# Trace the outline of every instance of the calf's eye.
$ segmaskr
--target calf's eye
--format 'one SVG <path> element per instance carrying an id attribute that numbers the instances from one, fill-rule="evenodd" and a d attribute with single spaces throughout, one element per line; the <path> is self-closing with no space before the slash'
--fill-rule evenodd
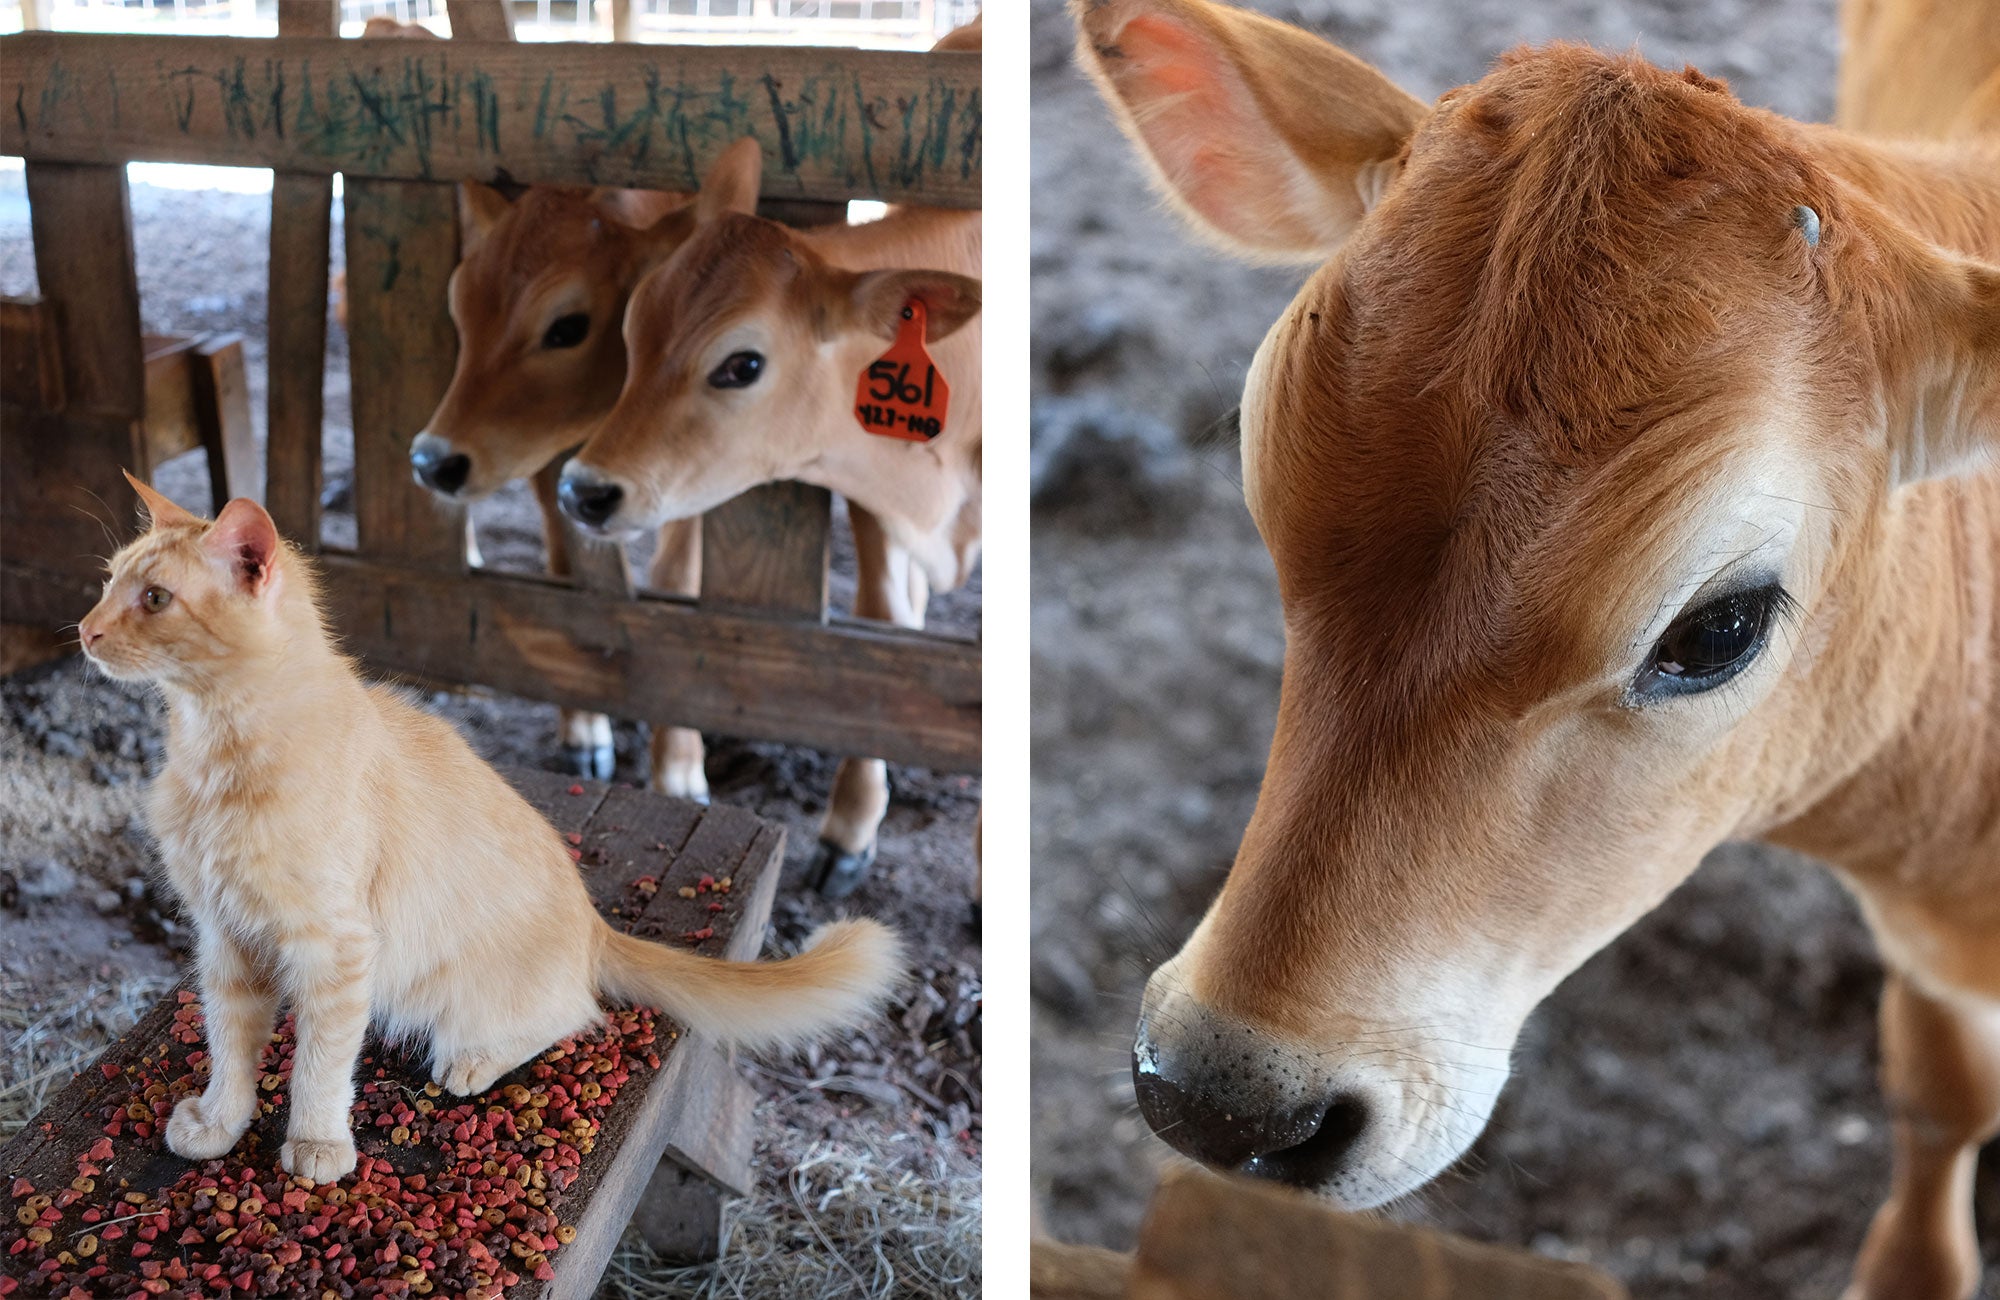
<path id="1" fill-rule="evenodd" d="M 741 388 L 750 386 L 759 378 L 765 360 L 758 352 L 744 351 L 731 354 L 712 371 L 707 381 L 714 388 Z"/>
<path id="2" fill-rule="evenodd" d="M 1642 697 L 1698 693 L 1716 688 L 1748 667 L 1764 648 L 1777 615 L 1789 606 L 1790 596 L 1775 583 L 1726 594 L 1683 613 L 1659 639 L 1634 688 Z"/>
<path id="3" fill-rule="evenodd" d="M 141 600 L 142 606 L 148 613 L 157 613 L 163 610 L 171 603 L 173 596 L 171 592 L 162 587 L 155 585 L 146 588 L 142 594 Z"/>
<path id="4" fill-rule="evenodd" d="M 546 349 L 567 349 L 580 345 L 587 336 L 589 328 L 589 316 L 583 313 L 572 313 L 558 318 L 548 327 L 541 344 Z"/>

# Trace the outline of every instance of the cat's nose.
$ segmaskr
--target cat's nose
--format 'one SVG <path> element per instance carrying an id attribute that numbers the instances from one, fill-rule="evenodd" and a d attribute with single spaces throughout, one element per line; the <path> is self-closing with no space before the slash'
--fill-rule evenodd
<path id="1" fill-rule="evenodd" d="M 559 503 L 563 511 L 579 522 L 594 527 L 602 527 L 616 513 L 623 498 L 623 489 L 616 483 L 603 481 L 575 472 L 573 466 L 565 469 L 558 490 Z"/>
<path id="2" fill-rule="evenodd" d="M 83 647 L 88 650 L 104 637 L 104 631 L 86 622 L 79 626 L 79 634 Z"/>
<path id="3" fill-rule="evenodd" d="M 410 458 L 415 476 L 422 485 L 443 495 L 452 496 L 462 490 L 469 478 L 472 464 L 468 455 L 452 451 L 449 443 L 428 433 L 422 433 L 412 442 Z"/>

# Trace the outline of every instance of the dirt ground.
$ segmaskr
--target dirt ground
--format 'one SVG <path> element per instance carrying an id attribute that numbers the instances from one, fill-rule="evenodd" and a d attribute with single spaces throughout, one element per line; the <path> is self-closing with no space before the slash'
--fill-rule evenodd
<path id="1" fill-rule="evenodd" d="M 1243 507 L 1230 454 L 1200 451 L 1194 440 L 1236 401 L 1250 355 L 1304 273 L 1231 265 L 1186 236 L 1156 203 L 1091 88 L 1070 65 L 1071 28 L 1058 0 L 1034 0 L 1034 513 L 1033 1152 L 1036 1202 L 1048 1229 L 1062 1238 L 1127 1248 L 1168 1149 L 1150 1136 L 1131 1101 L 1128 1051 L 1139 991 L 1150 967 L 1177 947 L 1221 881 L 1254 802 L 1275 707 L 1283 640 L 1271 566 Z M 1760 846 L 1724 847 L 1667 904 L 1570 978 L 1530 1022 L 1491 1129 L 1461 1165 L 1394 1214 L 1608 1268 L 1642 1297 L 1742 1300 L 1835 1296 L 1888 1175 L 1885 1112 L 1874 1078 L 1879 967 L 1852 904 L 1817 866 Z M 1745 100 L 1809 119 L 1829 116 L 1838 40 L 1830 0 L 1307 0 L 1267 6 L 1370 59 L 1424 98 L 1478 77 L 1493 55 L 1518 42 L 1573 37 L 1725 76 Z M 2000 1172 L 1989 1158 L 1982 1173 L 1982 1226 L 1989 1266 L 2000 1261 Z"/>
<path id="2" fill-rule="evenodd" d="M 844 911 L 875 916 L 901 928 L 915 953 L 916 981 L 880 1023 L 825 1047 L 749 1065 L 760 1094 L 756 1196 L 730 1205 L 723 1265 L 669 1271 L 629 1239 L 607 1274 L 602 1296 L 965 1296 L 979 1292 L 982 1049 L 979 939 L 966 923 L 974 887 L 973 826 L 981 789 L 977 779 L 891 766 L 892 799 L 873 876 L 843 905 L 830 905 L 803 885 L 837 755 L 711 736 L 708 770 L 713 796 L 786 825 L 788 860 L 767 951 L 790 952 L 813 926 Z M 74 659 L 0 680 L 0 1141 L 169 984 L 186 956 L 189 932 L 154 884 L 139 815 L 144 780 L 161 762 L 161 708 L 148 692 L 107 682 Z M 256 416 L 262 422 L 269 197 L 133 185 L 143 324 L 152 332 L 238 330 L 246 334 Z M 531 701 L 480 692 L 424 697 L 494 763 L 554 766 L 554 709 Z M 325 539 L 351 545 L 353 532 L 345 337 L 330 330 Z M 474 513 L 489 566 L 534 569 L 542 554 L 533 503 L 523 488 L 481 504 Z M 28 293 L 35 284 L 21 172 L 0 172 L 0 293 Z M 981 593 L 977 580 L 932 602 L 933 626 L 977 636 Z M 161 487 L 190 508 L 209 510 L 204 470 L 190 457 L 161 471 Z M 636 722 L 617 725 L 618 778 L 644 781 L 645 733 Z M 836 534 L 833 601 L 843 608 L 853 592 L 853 553 L 843 523 Z"/>

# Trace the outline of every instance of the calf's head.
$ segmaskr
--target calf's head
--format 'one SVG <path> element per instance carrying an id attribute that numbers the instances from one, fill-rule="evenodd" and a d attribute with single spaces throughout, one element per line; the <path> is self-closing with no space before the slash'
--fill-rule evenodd
<path id="1" fill-rule="evenodd" d="M 927 308 L 927 341 L 945 338 L 977 314 L 980 282 L 954 273 L 924 270 L 853 271 L 831 265 L 794 231 L 754 215 L 762 161 L 755 140 L 745 139 L 725 153 L 705 179 L 695 206 L 696 228 L 685 244 L 643 281 L 633 295 L 623 327 L 632 365 L 615 407 L 563 472 L 559 497 L 566 512 L 585 525 L 604 531 L 633 531 L 702 512 L 758 484 L 796 477 L 844 444 L 873 436 L 858 428 L 853 413 L 856 379 L 895 335 L 904 310 L 914 298 Z"/>
<path id="2" fill-rule="evenodd" d="M 1711 79 L 1566 45 L 1510 55 L 1484 80 L 1423 106 L 1361 62 L 1291 27 L 1195 0 L 1079 2 L 1080 52 L 1168 197 L 1207 234 L 1241 253 L 1320 263 L 1255 355 L 1241 407 L 1244 493 L 1277 569 L 1288 639 L 1279 713 L 1260 798 L 1224 887 L 1187 944 L 1149 980 L 1132 1064 L 1142 1110 L 1162 1138 L 1194 1157 L 1371 1206 L 1417 1187 L 1462 1153 L 1486 1124 L 1523 1018 L 1566 974 L 1660 900 L 1717 841 L 1773 827 L 1817 799 L 1872 685 L 1908 644 L 1871 615 L 1864 573 L 1912 482 L 1969 468 L 1994 441 L 2000 277 L 1929 246 L 1819 161 L 1809 130 L 1741 105 Z"/>
<path id="3" fill-rule="evenodd" d="M 471 183 L 462 188 L 464 254 L 449 283 L 450 309 L 460 340 L 453 381 L 425 429 L 411 444 L 411 463 L 418 481 L 445 497 L 477 498 L 536 471 L 579 443 L 610 408 L 624 379 L 626 360 L 620 326 L 628 297 L 644 271 L 677 247 L 693 227 L 685 195 L 533 186 L 511 202 L 494 188 Z"/>

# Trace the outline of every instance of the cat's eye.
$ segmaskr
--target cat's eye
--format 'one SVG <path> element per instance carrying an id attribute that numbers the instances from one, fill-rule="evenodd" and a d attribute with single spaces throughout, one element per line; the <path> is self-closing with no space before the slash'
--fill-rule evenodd
<path id="1" fill-rule="evenodd" d="M 1723 595 L 1682 614 L 1661 636 L 1633 688 L 1641 697 L 1700 693 L 1720 686 L 1748 667 L 1766 646 L 1775 617 L 1789 606 L 1790 598 L 1780 585 L 1773 583 Z"/>
<path id="2" fill-rule="evenodd" d="M 589 333 L 589 316 L 583 313 L 572 313 L 560 317 L 550 324 L 542 338 L 542 346 L 546 349 L 568 349 L 580 345 Z"/>
<path id="3" fill-rule="evenodd" d="M 172 601 L 173 595 L 168 589 L 155 585 L 147 587 L 143 592 L 141 598 L 142 607 L 149 613 L 157 613 L 165 609 Z"/>
<path id="4" fill-rule="evenodd" d="M 755 351 L 742 351 L 731 354 L 712 371 L 708 378 L 709 385 L 716 388 L 745 388 L 757 381 L 763 369 L 764 357 Z"/>

